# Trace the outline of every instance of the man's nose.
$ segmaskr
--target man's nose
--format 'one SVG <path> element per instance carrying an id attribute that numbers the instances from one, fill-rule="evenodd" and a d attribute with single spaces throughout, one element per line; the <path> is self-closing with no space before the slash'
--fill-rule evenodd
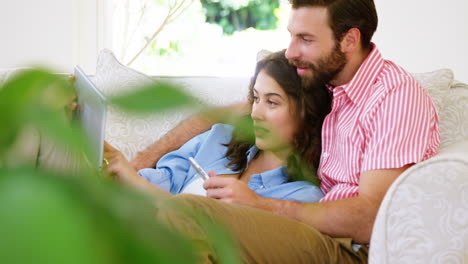
<path id="1" fill-rule="evenodd" d="M 287 49 L 285 53 L 285 57 L 290 60 L 296 59 L 299 58 L 300 55 L 299 50 L 295 41 L 293 40 L 291 40 Z"/>

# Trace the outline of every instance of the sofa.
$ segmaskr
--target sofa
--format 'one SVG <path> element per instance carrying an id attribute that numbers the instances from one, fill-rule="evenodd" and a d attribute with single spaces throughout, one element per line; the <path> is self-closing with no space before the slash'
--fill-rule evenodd
<path id="1" fill-rule="evenodd" d="M 440 117 L 441 141 L 439 153 L 430 159 L 413 166 L 402 174 L 392 185 L 385 196 L 378 212 L 371 239 L 369 257 L 369 263 L 468 263 L 468 85 L 455 80 L 451 69 L 442 69 L 432 72 L 413 74 L 433 98 Z M 246 99 L 249 77 L 177 77 L 149 76 L 122 65 L 109 50 L 102 50 L 99 56 L 96 73 L 91 80 L 108 96 L 128 91 L 147 83 L 163 80 L 175 83 L 193 95 L 201 105 L 220 106 L 241 102 Z M 197 108 L 186 108 L 145 116 L 137 116 L 123 112 L 110 106 L 108 110 L 106 129 L 106 140 L 122 151 L 128 159 L 132 159 L 136 154 L 154 142 L 180 122 L 196 112 Z M 10 73 L 0 73 L 0 84 Z"/>

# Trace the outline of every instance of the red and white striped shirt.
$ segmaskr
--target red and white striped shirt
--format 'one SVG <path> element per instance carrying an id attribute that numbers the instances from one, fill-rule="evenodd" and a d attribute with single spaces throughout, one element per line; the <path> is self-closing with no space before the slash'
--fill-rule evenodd
<path id="1" fill-rule="evenodd" d="M 407 72 L 392 62 L 383 59 L 374 44 L 373 49 L 350 82 L 342 86 L 331 88 L 333 94 L 332 109 L 324 121 L 322 131 L 322 152 L 319 170 L 319 176 L 321 180 L 321 188 L 325 195 L 321 201 L 341 199 L 358 196 L 360 176 L 363 171 L 382 169 L 399 168 L 405 165 L 422 161 L 434 155 L 437 151 L 440 142 L 439 119 L 432 100 L 423 87 Z"/>

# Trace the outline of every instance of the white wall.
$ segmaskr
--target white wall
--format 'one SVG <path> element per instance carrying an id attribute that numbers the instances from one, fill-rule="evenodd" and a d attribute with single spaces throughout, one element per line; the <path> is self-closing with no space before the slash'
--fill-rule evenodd
<path id="1" fill-rule="evenodd" d="M 468 83 L 468 0 L 375 0 L 379 16 L 379 26 L 374 40 L 385 57 L 404 67 L 411 72 L 424 72 L 442 68 L 451 68 L 455 73 L 455 78 Z"/>
<path id="2" fill-rule="evenodd" d="M 98 50 L 110 46 L 111 38 L 105 35 L 111 33 L 106 22 L 110 20 L 108 14 L 108 0 L 0 0 L 0 68 L 7 68 L 38 63 L 47 64 L 63 72 L 71 72 L 74 65 L 81 64 L 86 72 L 94 72 Z M 440 68 L 452 68 L 457 79 L 468 82 L 468 0 L 375 0 L 380 19 L 379 27 L 374 40 L 385 57 L 394 61 L 412 72 L 421 72 L 430 71 Z"/>
<path id="3" fill-rule="evenodd" d="M 103 35 L 97 32 L 104 32 L 102 9 L 105 1 L 97 0 L 0 0 L 0 32 L 1 36 L 0 47 L 0 68 L 23 67 L 39 64 L 47 66 L 58 72 L 71 72 L 75 64 L 79 64 L 88 72 L 94 72 L 96 61 L 97 51 L 105 46 Z"/>

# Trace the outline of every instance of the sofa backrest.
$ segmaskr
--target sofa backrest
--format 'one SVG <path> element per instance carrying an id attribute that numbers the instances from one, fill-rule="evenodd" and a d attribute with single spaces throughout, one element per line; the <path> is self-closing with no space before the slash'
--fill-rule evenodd
<path id="1" fill-rule="evenodd" d="M 122 65 L 109 50 L 105 50 L 100 54 L 96 74 L 92 79 L 103 92 L 109 95 L 133 89 L 135 86 L 150 82 L 161 80 L 173 82 L 178 84 L 199 99 L 200 104 L 215 106 L 229 105 L 244 101 L 247 95 L 247 89 L 250 79 L 249 77 L 161 77 L 149 76 Z M 441 120 L 441 150 L 459 141 L 468 139 L 468 85 L 454 80 L 453 73 L 450 69 L 442 69 L 432 72 L 413 74 L 433 98 Z M 172 112 L 159 113 L 146 117 L 137 117 L 110 107 L 106 127 L 106 140 L 122 151 L 128 159 L 132 159 L 137 153 L 153 143 L 175 126 L 181 121 L 194 114 L 194 109 L 178 109 Z M 0 84 L 8 77 L 12 75 L 12 70 L 0 73 Z"/>
<path id="2" fill-rule="evenodd" d="M 423 87 L 425 87 L 435 103 L 440 119 L 441 142 L 440 149 L 442 151 L 451 145 L 457 142 L 468 139 L 468 85 L 458 81 L 454 80 L 453 72 L 449 69 L 443 69 L 432 72 L 413 74 Z"/>

